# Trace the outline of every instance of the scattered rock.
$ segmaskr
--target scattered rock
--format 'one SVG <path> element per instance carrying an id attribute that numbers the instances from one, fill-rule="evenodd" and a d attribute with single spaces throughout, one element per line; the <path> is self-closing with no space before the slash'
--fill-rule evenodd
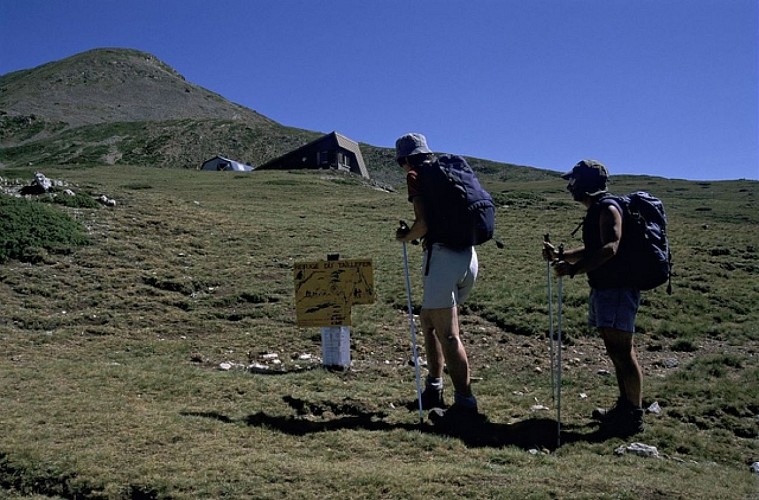
<path id="1" fill-rule="evenodd" d="M 427 363 L 425 359 L 418 355 L 417 359 L 420 367 L 426 367 Z M 407 362 L 408 366 L 415 366 L 414 360 L 412 356 Z"/>
<path id="2" fill-rule="evenodd" d="M 223 362 L 219 364 L 219 370 L 224 371 L 229 371 L 234 369 L 237 370 L 244 370 L 248 369 L 248 365 L 242 363 L 228 362 Z"/>
<path id="3" fill-rule="evenodd" d="M 619 455 L 623 455 L 627 453 L 631 453 L 640 456 L 656 458 L 660 458 L 659 452 L 656 447 L 638 442 L 634 442 L 627 446 L 620 446 L 614 450 L 615 454 Z"/>
<path id="4" fill-rule="evenodd" d="M 0 191 L 5 194 L 18 197 L 29 195 L 39 195 L 48 192 L 52 187 L 53 183 L 40 172 L 36 172 L 31 182 L 27 185 L 23 185 L 21 181 L 8 179 L 0 178 L 0 184 L 2 184 L 2 188 Z"/>
<path id="5" fill-rule="evenodd" d="M 750 469 L 752 473 L 757 474 L 759 475 L 759 462 L 755 462 L 750 465 Z"/>
<path id="6" fill-rule="evenodd" d="M 647 413 L 650 413 L 658 416 L 662 414 L 662 410 L 658 402 L 655 402 L 648 406 L 646 410 Z"/>
<path id="7" fill-rule="evenodd" d="M 105 195 L 104 194 L 97 198 L 97 201 L 106 206 L 111 207 L 115 207 L 116 205 L 116 200 L 111 198 L 109 198 Z"/>
<path id="8" fill-rule="evenodd" d="M 39 188 L 43 192 L 48 192 L 52 187 L 52 182 L 48 179 L 47 179 L 45 175 L 40 172 L 35 172 L 34 179 L 31 184 L 31 187 L 35 187 Z"/>
<path id="9" fill-rule="evenodd" d="M 663 361 L 663 366 L 666 368 L 675 368 L 679 365 L 679 361 L 675 358 L 668 358 Z"/>
<path id="10" fill-rule="evenodd" d="M 262 364 L 256 363 L 254 363 L 248 366 L 248 370 L 253 373 L 265 373 L 269 372 L 270 368 L 267 366 Z"/>

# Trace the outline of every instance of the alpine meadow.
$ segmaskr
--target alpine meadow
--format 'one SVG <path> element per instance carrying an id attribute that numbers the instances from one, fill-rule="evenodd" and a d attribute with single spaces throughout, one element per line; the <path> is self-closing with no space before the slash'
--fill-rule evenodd
<path id="1" fill-rule="evenodd" d="M 644 374 L 645 431 L 628 439 L 604 437 L 590 417 L 593 408 L 611 404 L 617 393 L 614 369 L 597 334 L 586 327 L 588 286 L 583 276 L 563 280 L 561 443 L 557 446 L 556 404 L 551 387 L 546 263 L 540 255 L 544 235 L 571 248 L 581 241 L 571 234 L 585 213 L 567 192 L 558 172 L 467 157 L 496 204 L 496 236 L 503 245 L 479 245 L 480 277 L 460 315 L 479 407 L 489 420 L 482 427 L 454 436 L 439 432 L 429 420 L 418 421 L 402 247 L 393 237 L 400 221 L 414 218 L 393 150 L 360 143 L 371 179 L 332 169 L 207 172 L 197 168 L 216 154 L 260 165 L 318 138 L 322 133 L 285 126 L 190 83 L 152 55 L 132 50 L 99 49 L 0 77 L 0 343 L 0 497 L 93 499 L 296 498 L 586 498 L 747 499 L 759 497 L 759 475 L 750 469 L 759 459 L 759 182 L 748 180 L 701 182 L 646 176 L 615 176 L 610 164 L 612 192 L 650 191 L 665 203 L 674 268 L 671 296 L 664 286 L 644 293 L 637 323 L 636 346 Z M 338 370 L 323 367 L 320 329 L 296 326 L 293 264 L 328 258 L 372 260 L 375 302 L 352 307 L 351 368 Z M 421 247 L 409 246 L 413 308 L 418 313 L 421 300 Z M 52 192 L 30 196 L 16 195 L 39 171 L 54 182 Z"/>

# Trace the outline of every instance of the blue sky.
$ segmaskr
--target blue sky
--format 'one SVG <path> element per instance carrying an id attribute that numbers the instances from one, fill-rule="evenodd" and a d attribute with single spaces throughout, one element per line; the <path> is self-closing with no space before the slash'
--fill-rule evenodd
<path id="1" fill-rule="evenodd" d="M 133 48 L 154 54 L 189 80 L 283 124 L 326 133 L 335 130 L 359 142 L 390 148 L 397 137 L 412 130 L 426 134 L 432 150 L 563 171 L 584 157 L 604 161 L 612 175 L 625 173 L 700 180 L 759 178 L 759 2 L 752 0 L 135 0 L 0 0 L 0 74 L 30 68 L 97 47 Z"/>

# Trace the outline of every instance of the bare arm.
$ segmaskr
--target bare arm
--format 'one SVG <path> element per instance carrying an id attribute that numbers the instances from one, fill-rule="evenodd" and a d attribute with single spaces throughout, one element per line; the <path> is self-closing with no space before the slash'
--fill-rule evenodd
<path id="1" fill-rule="evenodd" d="M 425 209 L 422 197 L 416 196 L 413 200 L 415 219 L 408 231 L 406 231 L 399 229 L 396 233 L 396 238 L 398 241 L 407 242 L 418 240 L 426 235 L 428 230 L 425 215 Z"/>
<path id="2" fill-rule="evenodd" d="M 581 274 L 595 270 L 617 254 L 622 234 L 622 217 L 615 205 L 605 205 L 602 209 L 600 215 L 600 236 L 602 245 L 597 251 L 589 252 L 584 250 L 565 253 L 565 262 L 555 265 L 556 272 L 559 276 Z"/>

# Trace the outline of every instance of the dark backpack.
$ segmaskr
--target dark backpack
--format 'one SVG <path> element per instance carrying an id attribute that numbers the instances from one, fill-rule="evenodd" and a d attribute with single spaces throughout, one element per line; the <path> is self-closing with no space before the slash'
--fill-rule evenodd
<path id="1" fill-rule="evenodd" d="M 420 180 L 422 193 L 424 197 L 428 230 L 426 237 L 428 248 L 434 243 L 441 243 L 451 248 L 460 249 L 475 245 L 479 245 L 493 238 L 495 226 L 495 206 L 491 196 L 480 184 L 474 172 L 462 156 L 445 154 L 439 156 L 436 161 L 425 165 L 420 170 Z"/>
<path id="2" fill-rule="evenodd" d="M 600 203 L 613 203 L 622 211 L 623 219 L 622 238 L 620 242 L 617 258 L 624 262 L 625 283 L 641 290 L 651 290 L 669 281 L 667 293 L 672 294 L 671 281 L 672 260 L 667 233 L 667 219 L 662 201 L 645 191 L 637 191 L 624 196 L 609 195 L 601 199 Z"/>

